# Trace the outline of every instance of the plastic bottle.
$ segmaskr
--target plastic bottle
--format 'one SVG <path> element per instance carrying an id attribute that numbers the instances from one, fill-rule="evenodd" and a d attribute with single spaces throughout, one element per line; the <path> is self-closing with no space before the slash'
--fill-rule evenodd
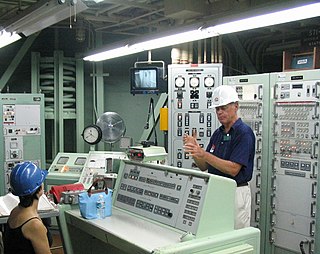
<path id="1" fill-rule="evenodd" d="M 97 217 L 98 219 L 102 219 L 105 218 L 105 203 L 102 193 L 101 196 L 100 194 L 96 204 L 97 210 Z"/>

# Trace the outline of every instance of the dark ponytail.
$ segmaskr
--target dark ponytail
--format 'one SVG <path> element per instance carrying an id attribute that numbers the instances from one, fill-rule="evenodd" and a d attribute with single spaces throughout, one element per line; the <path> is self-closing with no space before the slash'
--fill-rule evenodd
<path id="1" fill-rule="evenodd" d="M 29 195 L 23 196 L 19 196 L 20 201 L 19 206 L 26 208 L 31 206 L 32 205 L 34 200 L 38 200 L 38 198 L 37 194 L 41 191 L 42 187 L 42 184 L 35 192 Z"/>

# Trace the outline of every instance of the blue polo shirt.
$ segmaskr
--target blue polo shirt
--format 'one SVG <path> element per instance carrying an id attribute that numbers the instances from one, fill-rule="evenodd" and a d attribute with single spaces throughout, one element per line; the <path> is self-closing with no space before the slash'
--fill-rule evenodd
<path id="1" fill-rule="evenodd" d="M 234 124 L 231 128 L 228 133 L 224 133 L 224 126 L 220 126 L 213 134 L 207 147 L 206 151 L 222 159 L 231 161 L 242 165 L 242 166 L 238 174 L 234 177 L 223 173 L 210 165 L 208 165 L 208 172 L 214 174 L 230 178 L 235 180 L 239 184 L 251 181 L 253 170 L 255 150 L 255 137 L 253 132 L 251 128 L 247 125 L 239 118 Z"/>

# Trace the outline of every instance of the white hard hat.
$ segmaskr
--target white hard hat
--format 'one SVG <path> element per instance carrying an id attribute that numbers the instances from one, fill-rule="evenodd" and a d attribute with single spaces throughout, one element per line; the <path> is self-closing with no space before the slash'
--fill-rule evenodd
<path id="1" fill-rule="evenodd" d="M 223 85 L 218 87 L 213 91 L 212 104 L 209 108 L 213 108 L 222 106 L 226 105 L 230 103 L 239 101 L 238 95 L 236 91 L 233 87 L 225 85 Z"/>

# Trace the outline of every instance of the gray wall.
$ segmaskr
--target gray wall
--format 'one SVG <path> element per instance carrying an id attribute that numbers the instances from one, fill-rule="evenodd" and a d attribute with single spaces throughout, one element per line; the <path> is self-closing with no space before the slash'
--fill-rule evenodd
<path id="1" fill-rule="evenodd" d="M 147 121 L 150 99 L 153 98 L 155 108 L 160 95 L 132 95 L 130 92 L 130 85 L 129 68 L 134 66 L 134 63 L 137 61 L 136 56 L 132 56 L 106 61 L 104 63 L 104 72 L 109 74 L 109 77 L 104 78 L 105 82 L 105 110 L 116 112 L 122 117 L 126 125 L 126 132 L 125 136 L 132 137 L 135 145 L 140 139 Z M 164 146 L 163 132 L 159 130 L 159 125 L 158 123 L 156 129 L 158 141 L 158 145 Z M 170 50 L 164 50 L 162 54 L 170 57 Z M 155 138 L 153 132 L 149 140 L 153 142 Z M 138 61 L 147 61 L 143 54 L 139 57 L 143 58 Z M 163 58 L 156 58 L 153 60 L 166 60 Z M 158 112 L 155 112 L 156 115 Z"/>

